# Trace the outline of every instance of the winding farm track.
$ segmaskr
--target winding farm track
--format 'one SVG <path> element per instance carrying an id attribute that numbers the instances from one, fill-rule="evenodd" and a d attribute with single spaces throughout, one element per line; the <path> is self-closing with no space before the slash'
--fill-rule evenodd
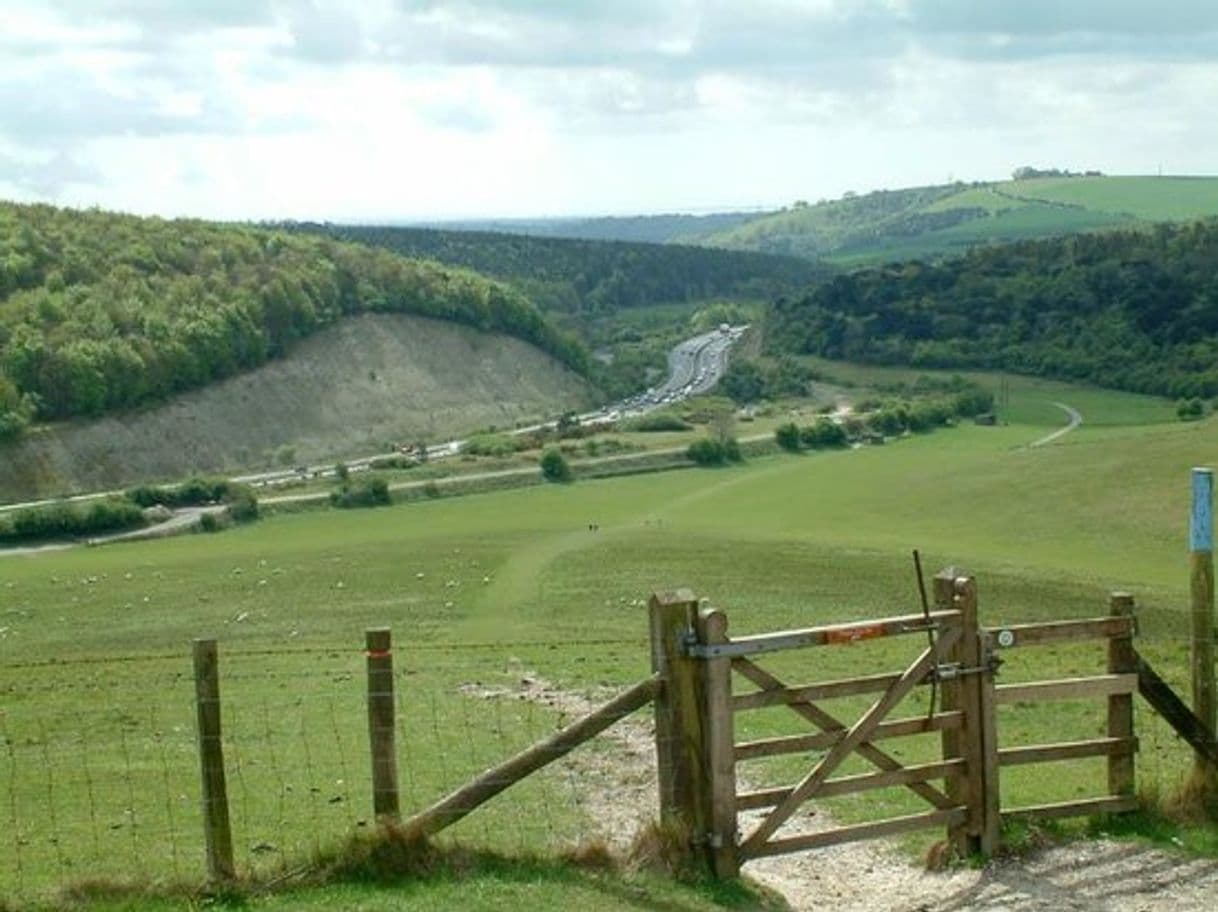
<path id="1" fill-rule="evenodd" d="M 1053 405 L 1062 410 L 1068 415 L 1069 421 L 1067 425 L 1029 444 L 1032 449 L 1049 444 L 1071 432 L 1083 423 L 1083 415 L 1071 406 L 1060 402 L 1054 402 Z"/>

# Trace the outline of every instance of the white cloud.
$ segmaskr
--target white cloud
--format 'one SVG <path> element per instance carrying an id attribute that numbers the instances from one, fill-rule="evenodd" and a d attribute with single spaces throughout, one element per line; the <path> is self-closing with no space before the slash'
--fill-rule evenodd
<path id="1" fill-rule="evenodd" d="M 1180 171 L 1205 171 L 1218 131 L 1201 103 L 1218 89 L 1218 6 L 1206 0 L 1052 2 L 991 0 L 489 0 L 17 0 L 0 35 L 0 192 L 21 197 L 156 212 L 234 217 L 387 218 L 648 210 L 770 203 L 956 177 L 997 177 L 1025 161 L 1130 172 L 1166 165 Z"/>

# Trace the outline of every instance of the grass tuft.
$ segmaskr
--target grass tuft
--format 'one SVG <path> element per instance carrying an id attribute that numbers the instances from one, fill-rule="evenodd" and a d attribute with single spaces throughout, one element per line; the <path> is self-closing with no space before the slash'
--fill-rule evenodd
<path id="1" fill-rule="evenodd" d="M 1218 773 L 1200 771 L 1194 767 L 1175 792 L 1169 795 L 1162 803 L 1163 812 L 1169 817 L 1186 824 L 1199 824 L 1218 821 Z"/>
<path id="2" fill-rule="evenodd" d="M 605 840 L 600 838 L 586 839 L 570 849 L 560 854 L 560 859 L 566 863 L 585 870 L 612 872 L 619 869 L 621 862 L 617 855 Z"/>
<path id="3" fill-rule="evenodd" d="M 631 870 L 652 872 L 665 875 L 684 882 L 691 882 L 700 878 L 703 873 L 698 866 L 692 852 L 692 840 L 689 828 L 683 825 L 662 822 L 653 820 L 640 828 L 634 837 L 627 853 L 627 863 Z"/>

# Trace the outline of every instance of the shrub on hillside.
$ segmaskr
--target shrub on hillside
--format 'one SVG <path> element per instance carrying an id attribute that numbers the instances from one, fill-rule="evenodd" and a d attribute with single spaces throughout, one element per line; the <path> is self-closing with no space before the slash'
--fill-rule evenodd
<path id="1" fill-rule="evenodd" d="M 462 448 L 463 454 L 479 456 L 502 457 L 510 456 L 519 450 L 522 442 L 516 436 L 504 434 L 485 433 L 472 436 L 465 443 Z"/>
<path id="2" fill-rule="evenodd" d="M 843 447 L 847 445 L 848 441 L 846 430 L 840 425 L 828 419 L 819 419 L 815 423 L 800 430 L 799 435 L 801 444 L 810 449 L 822 449 Z"/>
<path id="3" fill-rule="evenodd" d="M 677 415 L 667 410 L 654 412 L 634 418 L 624 423 L 623 429 L 628 431 L 645 432 L 663 432 L 692 430 L 692 425 Z"/>
<path id="4" fill-rule="evenodd" d="M 566 458 L 558 448 L 550 447 L 544 451 L 540 460 L 540 469 L 545 480 L 551 482 L 567 482 L 572 480 L 572 473 Z"/>
<path id="5" fill-rule="evenodd" d="M 1179 419 L 1185 421 L 1197 420 L 1203 417 L 1205 409 L 1204 404 L 1200 398 L 1191 398 L 1193 399 L 1183 400 L 1178 404 L 1176 412 Z"/>
<path id="6" fill-rule="evenodd" d="M 18 511 L 0 518 L 0 542 L 12 543 L 53 539 L 82 537 L 139 528 L 146 524 L 143 509 L 125 498 L 114 497 L 78 504 L 63 502 Z"/>
<path id="7" fill-rule="evenodd" d="M 227 505 L 227 514 L 234 522 L 251 522 L 257 519 L 259 515 L 259 506 L 257 498 L 252 488 L 247 485 L 230 483 L 224 501 Z"/>
<path id="8" fill-rule="evenodd" d="M 391 504 L 391 497 L 387 481 L 382 477 L 374 475 L 365 475 L 353 481 L 349 481 L 330 493 L 331 505 L 341 508 L 373 507 Z"/>
<path id="9" fill-rule="evenodd" d="M 125 494 L 128 499 L 142 507 L 161 505 L 171 508 L 178 508 L 188 506 L 202 506 L 226 501 L 235 486 L 224 478 L 195 476 L 178 485 L 157 486 L 143 485 L 129 489 Z"/>
<path id="10" fill-rule="evenodd" d="M 731 462 L 741 462 L 743 458 L 739 445 L 735 438 L 728 438 L 722 441 L 709 438 L 704 438 L 691 444 L 687 449 L 686 454 L 689 459 L 699 465 L 706 466 L 721 466 Z"/>
<path id="11" fill-rule="evenodd" d="M 775 442 L 783 449 L 792 452 L 798 452 L 801 448 L 801 436 L 799 428 L 792 422 L 788 422 L 775 429 Z"/>

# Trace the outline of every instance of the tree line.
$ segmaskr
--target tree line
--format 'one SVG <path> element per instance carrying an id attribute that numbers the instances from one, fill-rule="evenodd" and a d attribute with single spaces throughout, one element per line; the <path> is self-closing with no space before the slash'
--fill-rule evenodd
<path id="1" fill-rule="evenodd" d="M 284 223 L 281 228 L 384 248 L 407 256 L 428 258 L 467 268 L 511 283 L 545 310 L 568 314 L 599 314 L 660 303 L 679 303 L 721 297 L 768 299 L 827 274 L 827 269 L 797 258 L 674 244 L 659 244 L 546 237 L 483 231 L 460 231 L 384 226 L 360 226 L 307 223 Z"/>
<path id="2" fill-rule="evenodd" d="M 248 370 L 287 352 L 295 342 L 350 314 L 378 311 L 421 315 L 514 335 L 541 348 L 576 371 L 587 375 L 592 362 L 581 340 L 553 324 L 520 290 L 453 266 L 410 259 L 385 250 L 341 242 L 331 237 L 190 220 L 169 220 L 0 202 L 0 439 L 16 435 L 30 420 L 56 420 L 132 408 Z"/>
<path id="3" fill-rule="evenodd" d="M 1218 248 L 1218 219 L 1183 225 L 1170 225 L 977 248 L 958 258 L 938 263 L 913 261 L 870 268 L 835 277 L 800 296 L 778 299 L 769 312 L 766 343 L 773 352 L 810 353 L 837 359 L 924 367 L 1000 369 L 1173 397 L 1218 395 Z"/>

